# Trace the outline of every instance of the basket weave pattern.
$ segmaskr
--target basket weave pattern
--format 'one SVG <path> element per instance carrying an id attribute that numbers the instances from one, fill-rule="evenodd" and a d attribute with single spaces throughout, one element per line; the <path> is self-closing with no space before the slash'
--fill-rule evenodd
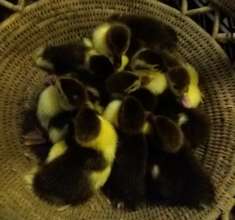
<path id="1" fill-rule="evenodd" d="M 177 11 L 154 0 L 133 0 L 129 1 L 121 0 L 44 0 L 26 7 L 24 11 L 13 16 L 0 26 L 0 120 L 1 124 L 0 135 L 0 219 L 15 220 L 37 220 L 42 219 L 47 220 L 63 220 L 68 219 L 101 220 L 140 220 L 144 219 L 153 220 L 158 219 L 165 220 L 182 219 L 197 220 L 216 219 L 222 211 L 228 210 L 233 201 L 231 196 L 235 194 L 234 186 L 235 182 L 235 81 L 232 75 L 228 59 L 224 52 L 210 36 L 188 18 Z M 160 207 L 149 207 L 130 213 L 113 209 L 103 195 L 99 194 L 84 205 L 59 211 L 54 206 L 50 206 L 36 197 L 24 182 L 23 177 L 36 162 L 28 157 L 28 149 L 22 145 L 22 127 L 22 112 L 32 104 L 38 91 L 42 84 L 45 73 L 34 66 L 31 57 L 34 50 L 45 44 L 60 44 L 75 41 L 84 36 L 88 36 L 96 25 L 112 14 L 117 12 L 127 14 L 138 14 L 155 16 L 176 29 L 179 39 L 178 52 L 188 61 L 196 67 L 201 76 L 203 84 L 203 91 L 206 98 L 202 108 L 209 116 L 212 123 L 212 128 L 208 144 L 199 148 L 196 153 L 206 170 L 211 174 L 213 182 L 216 188 L 216 204 L 200 212 L 186 208 Z"/>

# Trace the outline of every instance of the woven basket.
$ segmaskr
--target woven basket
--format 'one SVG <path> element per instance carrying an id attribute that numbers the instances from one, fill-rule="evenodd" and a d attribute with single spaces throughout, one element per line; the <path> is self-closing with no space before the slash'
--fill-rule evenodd
<path id="1" fill-rule="evenodd" d="M 27 7 L 21 12 L 11 17 L 0 26 L 0 121 L 1 125 L 0 136 L 0 219 L 13 220 L 65 220 L 69 219 L 90 220 L 154 220 L 158 219 L 162 220 L 197 219 L 204 220 L 216 218 L 231 207 L 233 202 L 235 179 L 235 80 L 232 74 L 227 56 L 214 40 L 190 19 L 171 8 L 154 0 L 60 0 L 44 0 Z M 178 51 L 188 61 L 195 66 L 200 73 L 203 84 L 203 90 L 206 98 L 202 108 L 209 116 L 212 123 L 212 128 L 208 144 L 199 148 L 196 154 L 206 170 L 210 173 L 216 189 L 216 203 L 202 211 L 180 207 L 147 207 L 134 212 L 126 212 L 113 209 L 102 194 L 97 195 L 84 205 L 61 210 L 38 199 L 26 185 L 23 178 L 36 162 L 28 157 L 29 149 L 22 145 L 22 112 L 31 105 L 42 83 L 46 73 L 34 66 L 31 57 L 35 49 L 47 43 L 60 44 L 78 40 L 81 36 L 87 36 L 96 25 L 115 12 L 127 14 L 139 14 L 155 16 L 176 29 L 179 38 Z"/>

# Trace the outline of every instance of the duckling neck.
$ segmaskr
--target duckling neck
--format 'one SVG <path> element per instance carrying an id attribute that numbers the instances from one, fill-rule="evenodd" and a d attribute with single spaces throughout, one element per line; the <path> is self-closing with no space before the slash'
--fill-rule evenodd
<path id="1" fill-rule="evenodd" d="M 71 111 L 75 109 L 75 107 L 70 104 L 68 100 L 64 94 L 60 94 L 59 97 L 60 95 L 60 99 L 59 103 L 62 110 L 67 111 Z"/>

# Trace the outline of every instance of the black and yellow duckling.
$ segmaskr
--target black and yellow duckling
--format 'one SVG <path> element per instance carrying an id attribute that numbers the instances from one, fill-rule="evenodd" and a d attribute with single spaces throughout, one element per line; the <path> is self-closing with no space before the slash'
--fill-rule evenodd
<path id="1" fill-rule="evenodd" d="M 184 133 L 185 138 L 187 138 L 193 148 L 199 147 L 200 145 L 205 144 L 208 140 L 210 135 L 210 131 L 211 125 L 209 118 L 206 114 L 198 109 L 189 109 L 181 113 L 179 113 L 179 118 L 181 118 L 181 122 L 183 120 L 181 123 L 181 127 Z"/>
<path id="2" fill-rule="evenodd" d="M 57 75 L 61 75 L 65 74 L 69 72 L 76 72 L 80 67 L 84 67 L 88 68 L 92 71 L 97 75 L 101 77 L 105 77 L 114 72 L 114 67 L 109 58 L 99 53 L 91 47 L 92 45 L 89 40 L 84 40 L 74 43 L 70 43 L 62 45 L 58 45 L 54 46 L 51 45 L 37 49 L 33 56 L 34 61 L 36 65 L 42 68 L 52 72 L 52 73 Z"/>
<path id="3" fill-rule="evenodd" d="M 200 89 L 199 82 L 199 75 L 195 68 L 190 64 L 188 63 L 184 63 L 180 65 L 182 66 L 173 67 L 167 72 L 167 76 L 169 87 L 174 94 L 178 97 L 181 104 L 186 108 L 197 108 L 199 105 L 203 100 L 203 95 Z"/>
<path id="4" fill-rule="evenodd" d="M 158 97 L 156 96 L 151 92 L 148 89 L 144 88 L 139 88 L 129 94 L 131 96 L 135 97 L 141 104 L 144 107 L 145 111 L 150 112 L 154 112 L 158 104 Z"/>
<path id="5" fill-rule="evenodd" d="M 109 105 L 104 113 L 104 117 L 111 121 L 116 127 L 119 135 L 119 140 L 116 157 L 111 174 L 104 188 L 104 191 L 109 198 L 117 205 L 123 203 L 125 209 L 134 210 L 141 206 L 145 199 L 145 176 L 148 152 L 147 147 L 147 143 L 143 134 L 145 119 L 144 109 L 139 102 L 135 98 L 128 96 L 121 103 L 116 100 Z"/>
<path id="6" fill-rule="evenodd" d="M 159 146 L 163 148 L 162 151 L 169 153 L 176 153 L 183 147 L 184 143 L 184 136 L 183 132 L 178 124 L 169 118 L 164 116 L 158 115 L 153 119 L 154 121 L 152 124 L 154 132 L 154 137 L 156 142 L 158 142 Z"/>
<path id="7" fill-rule="evenodd" d="M 157 69 L 163 71 L 161 72 L 165 72 L 169 69 L 168 68 L 165 61 L 166 57 L 165 53 L 162 51 L 154 50 L 147 48 L 142 48 L 136 52 L 130 61 L 129 65 L 131 69 L 131 70 L 146 69 Z"/>
<path id="8" fill-rule="evenodd" d="M 192 208 L 202 208 L 205 206 L 210 206 L 214 201 L 215 194 L 214 187 L 210 178 L 203 168 L 200 162 L 194 157 L 193 153 L 190 148 L 185 146 L 181 148 L 178 152 L 173 154 L 162 151 L 157 144 L 153 145 L 149 144 L 149 151 L 148 166 L 146 187 L 147 189 L 147 198 L 150 204 L 160 204 L 178 206 L 186 206 Z"/>
<path id="9" fill-rule="evenodd" d="M 53 144 L 63 139 L 65 134 L 68 129 L 68 125 L 76 112 L 82 108 L 88 101 L 87 91 L 82 83 L 75 79 L 70 77 L 59 77 L 56 81 L 55 85 L 48 86 L 39 94 L 36 112 L 36 116 L 40 126 L 48 135 L 49 139 Z M 24 142 L 27 145 L 35 145 L 43 143 L 42 138 L 42 132 L 37 132 L 32 131 L 24 136 Z M 44 142 L 46 141 L 44 138 Z"/>
<path id="10" fill-rule="evenodd" d="M 185 115 L 179 115 L 178 121 L 174 121 L 164 116 L 156 116 L 149 121 L 152 127 L 152 131 L 147 133 L 148 147 L 149 152 L 148 160 L 146 185 L 147 191 L 147 198 L 150 203 L 155 204 L 162 204 L 178 206 L 186 206 L 194 208 L 200 208 L 205 205 L 211 205 L 214 200 L 215 193 L 214 191 L 214 187 L 209 176 L 203 169 L 199 161 L 194 157 L 191 144 L 191 140 L 185 137 L 182 126 L 188 121 Z"/>
<path id="11" fill-rule="evenodd" d="M 192 108 L 186 108 L 182 106 L 179 100 L 170 90 L 166 90 L 164 93 L 158 96 L 157 102 L 155 110 L 154 109 L 155 114 L 163 115 L 171 119 L 172 120 L 181 127 L 182 130 L 186 139 L 190 142 L 192 147 L 195 148 L 199 146 L 201 144 L 205 144 L 209 137 L 210 129 L 210 122 L 209 118 L 205 113 L 198 109 Z"/>
<path id="12" fill-rule="evenodd" d="M 94 49 L 98 52 L 112 59 L 112 61 L 115 67 L 115 69 L 124 70 L 125 64 L 126 66 L 128 62 L 128 58 L 125 55 L 125 54 L 129 47 L 131 35 L 131 33 L 128 27 L 124 24 L 117 22 L 106 22 L 97 26 L 94 31 L 92 35 L 92 41 Z"/>
<path id="13" fill-rule="evenodd" d="M 137 51 L 143 48 L 150 48 L 156 50 L 175 50 L 177 43 L 177 35 L 175 30 L 171 27 L 154 18 L 149 16 L 133 15 L 120 15 L 116 14 L 111 16 L 108 20 L 111 21 L 115 21 L 120 22 L 128 26 L 131 32 L 131 37 L 130 44 L 129 48 L 127 52 L 128 57 L 132 57 Z"/>
<path id="14" fill-rule="evenodd" d="M 67 75 L 80 81 L 85 85 L 88 92 L 88 95 L 91 102 L 99 107 L 106 106 L 110 99 L 111 93 L 110 95 L 108 91 L 105 84 L 106 80 L 106 76 L 108 80 L 113 74 L 109 75 L 111 74 L 106 75 L 104 72 L 100 74 L 93 72 L 91 69 L 83 67 L 79 67 L 76 72 L 72 72 L 65 75 Z"/>
<path id="15" fill-rule="evenodd" d="M 112 165 L 114 160 L 118 141 L 118 137 L 115 130 L 111 124 L 93 110 L 88 108 L 83 108 L 77 115 L 74 120 L 74 125 L 70 127 L 70 130 L 67 134 L 65 139 L 53 145 L 49 153 L 45 164 L 35 173 L 33 180 L 33 188 L 37 195 L 43 199 L 56 204 L 68 204 L 75 205 L 86 201 L 105 184 L 110 174 Z"/>
<path id="16" fill-rule="evenodd" d="M 124 95 L 136 90 L 136 89 L 140 88 L 141 84 L 141 82 L 138 76 L 136 76 L 133 72 L 129 71 L 122 71 L 111 75 L 107 78 L 106 82 L 106 86 L 107 90 L 110 94 L 122 94 Z"/>
<path id="17" fill-rule="evenodd" d="M 51 85 L 47 87 L 40 93 L 37 101 L 37 105 L 35 113 L 37 118 L 38 123 L 38 128 L 24 135 L 24 141 L 25 145 L 36 145 L 41 144 L 47 142 L 45 136 L 45 132 L 52 143 L 55 143 L 63 139 L 65 134 L 68 129 L 68 125 L 76 112 L 82 108 L 89 100 L 88 99 L 87 91 L 83 84 L 79 81 L 73 78 L 69 77 L 59 77 L 56 81 L 55 85 Z M 43 131 L 39 131 L 41 127 Z M 44 135 L 44 137 L 41 136 Z"/>
<path id="18" fill-rule="evenodd" d="M 140 70 L 135 70 L 134 72 L 140 79 L 141 83 L 141 87 L 146 89 L 153 93 L 156 97 L 157 96 L 163 93 L 167 88 L 167 79 L 165 73 L 160 70 L 156 69 L 144 69 L 142 70 L 138 69 Z"/>

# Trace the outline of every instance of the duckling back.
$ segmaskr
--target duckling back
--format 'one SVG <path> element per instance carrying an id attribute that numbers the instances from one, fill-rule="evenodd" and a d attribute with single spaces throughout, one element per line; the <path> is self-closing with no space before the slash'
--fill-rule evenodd
<path id="1" fill-rule="evenodd" d="M 40 94 L 37 107 L 37 116 L 39 121 L 41 125 L 44 129 L 47 129 L 49 124 L 50 119 L 55 115 L 61 112 L 62 110 L 60 103 L 60 96 L 55 86 L 54 87 L 53 85 L 48 87 Z"/>

